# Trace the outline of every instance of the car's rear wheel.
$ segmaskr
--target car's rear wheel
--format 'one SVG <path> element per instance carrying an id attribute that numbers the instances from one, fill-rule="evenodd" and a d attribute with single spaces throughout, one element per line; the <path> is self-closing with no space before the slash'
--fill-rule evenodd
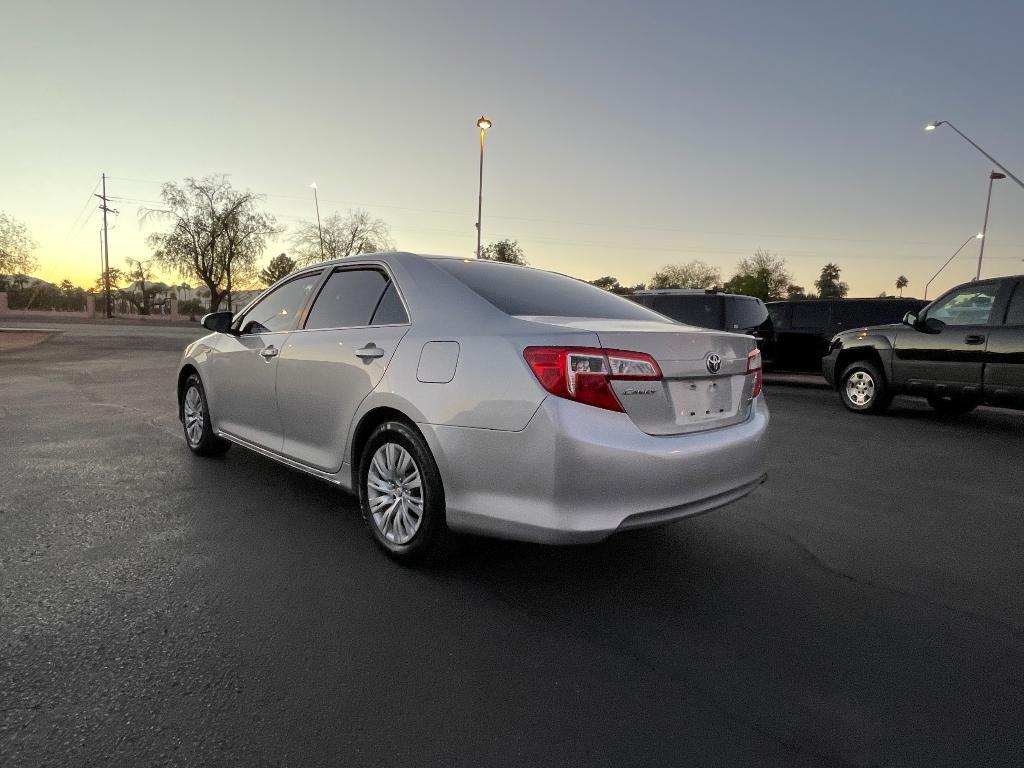
<path id="1" fill-rule="evenodd" d="M 231 443 L 217 436 L 213 431 L 209 408 L 202 382 L 198 375 L 192 374 L 187 379 L 181 395 L 181 418 L 186 441 L 193 453 L 202 456 L 213 456 L 222 455 L 231 447 Z"/>
<path id="2" fill-rule="evenodd" d="M 445 520 L 445 497 L 439 472 L 430 450 L 417 430 L 405 422 L 388 420 L 373 431 L 362 450 L 359 469 L 359 495 L 363 519 L 377 543 L 392 557 L 407 562 L 424 562 L 436 559 L 445 552 L 450 539 Z"/>
<path id="3" fill-rule="evenodd" d="M 881 413 L 891 404 L 892 396 L 883 375 L 873 363 L 866 361 L 857 361 L 846 368 L 840 379 L 839 391 L 844 406 L 851 411 L 858 413 Z"/>
<path id="4" fill-rule="evenodd" d="M 934 394 L 930 394 L 927 398 L 928 404 L 940 414 L 952 416 L 965 414 L 973 410 L 978 406 L 978 402 L 969 398 L 963 397 L 942 396 Z"/>

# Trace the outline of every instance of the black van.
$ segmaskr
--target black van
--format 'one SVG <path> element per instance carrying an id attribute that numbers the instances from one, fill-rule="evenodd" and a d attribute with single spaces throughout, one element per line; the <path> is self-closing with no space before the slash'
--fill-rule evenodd
<path id="1" fill-rule="evenodd" d="M 636 291 L 628 297 L 644 306 L 680 322 L 699 327 L 753 335 L 767 320 L 768 313 L 764 303 L 758 298 L 742 295 L 720 293 L 710 289 L 659 289 Z"/>
<path id="2" fill-rule="evenodd" d="M 814 299 L 769 302 L 766 306 L 770 318 L 760 334 L 763 338 L 762 352 L 767 367 L 784 370 L 821 371 L 821 358 L 827 354 L 830 340 L 836 333 L 853 328 L 898 323 L 907 312 L 916 312 L 929 303 L 918 299 L 890 298 Z"/>

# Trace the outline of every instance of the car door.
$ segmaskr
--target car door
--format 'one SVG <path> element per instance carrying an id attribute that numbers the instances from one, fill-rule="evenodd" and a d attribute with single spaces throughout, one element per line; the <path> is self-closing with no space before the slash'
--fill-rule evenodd
<path id="1" fill-rule="evenodd" d="M 1024 407 L 1024 280 L 1018 280 L 1010 289 L 1007 308 L 1001 324 L 996 324 L 990 329 L 985 358 L 984 381 L 984 393 L 986 400 L 996 404 Z"/>
<path id="2" fill-rule="evenodd" d="M 892 364 L 894 381 L 910 391 L 934 392 L 943 395 L 977 395 L 981 393 L 983 368 L 994 311 L 999 301 L 1002 283 L 998 281 L 983 281 L 958 287 L 939 298 L 923 311 L 916 326 L 902 328 L 896 338 Z"/>
<path id="3" fill-rule="evenodd" d="M 300 275 L 278 286 L 257 301 L 233 325 L 234 332 L 219 338 L 216 353 L 211 356 L 209 368 L 214 399 L 211 408 L 218 430 L 272 451 L 280 451 L 283 439 L 275 391 L 279 356 L 289 333 L 323 276 L 319 270 Z"/>
<path id="4" fill-rule="evenodd" d="M 289 458 L 323 471 L 334 472 L 341 468 L 347 449 L 347 440 L 352 420 L 361 402 L 379 383 L 398 344 L 409 328 L 409 318 L 397 286 L 383 266 L 338 267 L 328 277 L 310 309 L 303 327 L 290 335 L 278 362 L 277 400 L 283 426 L 283 452 Z"/>

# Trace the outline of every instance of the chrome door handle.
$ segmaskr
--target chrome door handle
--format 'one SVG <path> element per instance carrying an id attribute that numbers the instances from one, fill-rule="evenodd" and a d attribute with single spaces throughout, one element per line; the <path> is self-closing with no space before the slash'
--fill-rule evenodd
<path id="1" fill-rule="evenodd" d="M 379 358 L 383 357 L 386 351 L 376 346 L 374 343 L 370 343 L 363 348 L 357 349 L 354 354 L 364 360 Z"/>
<path id="2" fill-rule="evenodd" d="M 279 354 L 279 350 L 273 346 L 269 346 L 260 351 L 260 355 L 266 359 L 269 359 L 275 357 Z"/>

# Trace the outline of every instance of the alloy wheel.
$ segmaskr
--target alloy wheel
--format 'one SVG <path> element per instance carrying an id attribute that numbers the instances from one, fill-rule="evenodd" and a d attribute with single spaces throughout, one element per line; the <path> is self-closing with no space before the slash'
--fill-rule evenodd
<path id="1" fill-rule="evenodd" d="M 857 370 L 848 377 L 846 383 L 846 395 L 850 402 L 859 407 L 863 408 L 869 406 L 873 399 L 875 394 L 875 383 L 871 375 L 867 372 L 863 370 Z"/>
<path id="2" fill-rule="evenodd" d="M 194 447 L 201 442 L 204 425 L 204 413 L 202 397 L 197 387 L 190 385 L 185 396 L 183 406 L 183 419 L 185 431 L 190 445 Z"/>
<path id="3" fill-rule="evenodd" d="M 406 449 L 396 443 L 386 442 L 374 453 L 367 475 L 367 500 L 374 524 L 386 540 L 400 545 L 408 543 L 419 530 L 423 517 L 424 510 L 422 478 L 414 459 Z"/>

